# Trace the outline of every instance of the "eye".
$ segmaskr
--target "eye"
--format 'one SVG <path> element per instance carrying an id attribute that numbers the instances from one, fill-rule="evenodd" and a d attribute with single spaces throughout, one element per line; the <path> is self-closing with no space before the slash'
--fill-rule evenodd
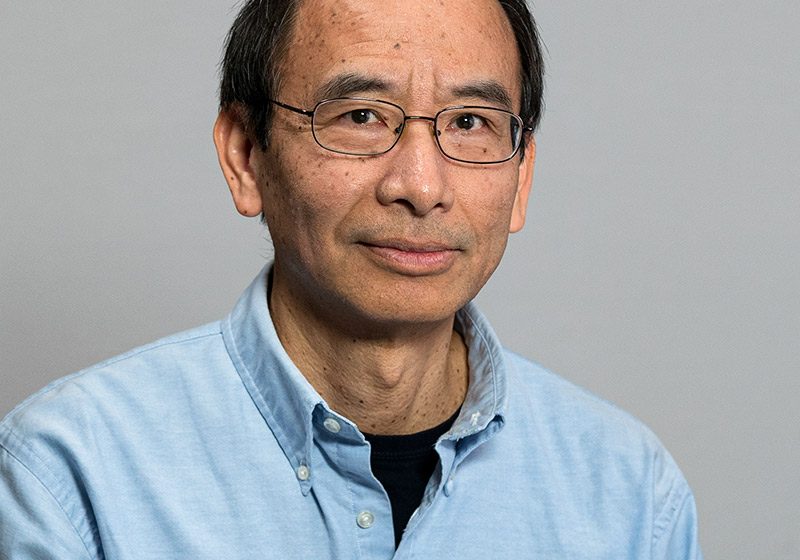
<path id="1" fill-rule="evenodd" d="M 465 131 L 469 131 L 481 128 L 485 125 L 484 120 L 479 116 L 472 113 L 462 113 L 455 117 L 452 124 L 458 129 Z"/>
<path id="2" fill-rule="evenodd" d="M 380 119 L 373 110 L 367 109 L 355 109 L 346 113 L 345 117 L 350 119 L 353 123 L 358 124 L 367 124 L 376 122 Z"/>

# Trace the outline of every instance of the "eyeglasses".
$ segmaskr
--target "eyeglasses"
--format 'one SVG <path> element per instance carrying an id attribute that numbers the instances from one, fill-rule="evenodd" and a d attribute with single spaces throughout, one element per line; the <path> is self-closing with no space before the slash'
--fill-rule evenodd
<path id="1" fill-rule="evenodd" d="M 355 97 L 327 99 L 317 103 L 313 110 L 305 110 L 274 100 L 269 101 L 280 107 L 312 118 L 312 134 L 318 145 L 327 150 L 347 155 L 368 156 L 384 154 L 396 146 L 408 120 L 424 120 L 433 124 L 434 137 L 441 153 L 452 160 L 466 163 L 493 164 L 508 161 L 518 152 L 522 140 L 523 132 L 532 131 L 531 127 L 525 127 L 521 117 L 509 111 L 485 106 L 458 106 L 443 108 L 432 117 L 409 115 L 398 105 L 382 100 Z"/>

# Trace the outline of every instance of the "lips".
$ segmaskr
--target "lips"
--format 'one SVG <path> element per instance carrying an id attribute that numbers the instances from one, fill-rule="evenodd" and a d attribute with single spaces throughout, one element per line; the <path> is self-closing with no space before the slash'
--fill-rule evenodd
<path id="1" fill-rule="evenodd" d="M 437 241 L 397 239 L 388 239 L 384 240 L 371 240 L 367 242 L 360 242 L 359 245 L 365 249 L 367 253 L 383 267 L 397 273 L 414 276 L 431 275 L 440 274 L 450 269 L 454 263 L 461 249 L 454 245 Z"/>
<path id="2" fill-rule="evenodd" d="M 370 241 L 364 241 L 363 244 L 369 246 L 393 249 L 404 252 L 417 253 L 433 253 L 447 251 L 454 251 L 459 250 L 455 245 L 436 241 L 417 241 L 398 239 L 386 239 L 388 240 Z"/>

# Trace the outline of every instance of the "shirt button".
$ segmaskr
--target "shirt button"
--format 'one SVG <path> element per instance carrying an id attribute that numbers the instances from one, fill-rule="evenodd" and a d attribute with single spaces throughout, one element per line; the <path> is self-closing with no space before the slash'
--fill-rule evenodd
<path id="1" fill-rule="evenodd" d="M 302 481 L 308 480 L 310 476 L 310 471 L 308 467 L 304 465 L 298 467 L 296 472 L 297 478 Z"/>
<path id="2" fill-rule="evenodd" d="M 341 425 L 336 419 L 329 417 L 324 420 L 323 425 L 325 429 L 332 433 L 338 433 L 341 429 Z"/>
<path id="3" fill-rule="evenodd" d="M 357 525 L 363 529 L 369 529 L 373 525 L 374 521 L 374 516 L 371 512 L 367 511 L 363 511 L 358 514 L 357 519 Z"/>
<path id="4" fill-rule="evenodd" d="M 454 480 L 451 478 L 445 483 L 444 488 L 444 495 L 448 497 L 453 493 L 454 487 Z"/>

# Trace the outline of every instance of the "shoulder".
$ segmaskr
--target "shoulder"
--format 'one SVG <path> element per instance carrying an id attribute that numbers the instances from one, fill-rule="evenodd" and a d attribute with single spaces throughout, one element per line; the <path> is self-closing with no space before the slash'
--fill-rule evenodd
<path id="1" fill-rule="evenodd" d="M 176 438 L 154 438 L 160 432 L 186 435 L 187 427 L 175 421 L 185 416 L 196 422 L 197 416 L 186 415 L 187 410 L 197 411 L 197 394 L 208 395 L 222 384 L 213 375 L 226 354 L 219 326 L 215 323 L 164 338 L 55 381 L 21 403 L 0 422 L 0 497 L 5 496 L 0 513 L 0 524 L 9 523 L 13 537 L 4 544 L 23 542 L 33 534 L 61 557 L 77 558 L 97 551 L 97 528 L 88 498 L 102 485 L 124 487 L 124 474 L 161 453 L 174 453 Z"/>
<path id="2" fill-rule="evenodd" d="M 584 432 L 589 431 L 612 438 L 633 439 L 641 440 L 641 443 L 656 447 L 661 445 L 657 438 L 650 429 L 632 415 L 610 402 L 571 382 L 546 368 L 504 348 L 504 358 L 507 366 L 510 401 L 511 408 L 517 406 L 522 408 L 516 412 L 535 412 L 535 416 L 551 426 L 560 428 L 564 430 Z"/>
<path id="3" fill-rule="evenodd" d="M 15 450 L 21 443 L 29 447 L 29 443 L 37 438 L 56 441 L 70 430 L 90 430 L 93 424 L 99 424 L 126 415 L 126 411 L 143 407 L 148 400 L 155 401 L 181 386 L 187 373 L 200 374 L 216 359 L 224 360 L 225 352 L 218 322 L 206 325 L 163 338 L 54 381 L 19 404 L 0 423 L 0 446 Z"/>
<path id="4" fill-rule="evenodd" d="M 505 431 L 515 443 L 526 441 L 526 452 L 537 467 L 537 475 L 552 482 L 553 487 L 560 487 L 585 509 L 602 509 L 604 503 L 612 509 L 608 515 L 615 515 L 627 507 L 631 519 L 637 518 L 648 524 L 653 550 L 678 546 L 696 547 L 696 514 L 693 495 L 679 467 L 655 434 L 638 419 L 611 403 L 572 383 L 541 366 L 505 349 L 504 357 L 508 374 L 508 406 Z"/>
<path id="5" fill-rule="evenodd" d="M 640 420 L 616 405 L 565 379 L 534 362 L 506 350 L 505 354 L 509 386 L 508 417 L 509 423 L 537 440 L 538 444 L 569 460 L 574 469 L 584 469 L 588 472 L 602 472 L 604 477 L 618 477 L 618 482 L 623 485 L 627 479 L 649 480 L 652 484 L 657 479 L 672 479 L 677 483 L 685 485 L 682 474 L 671 456 L 654 432 Z"/>
<path id="6" fill-rule="evenodd" d="M 595 496 L 599 489 L 645 509 L 653 522 L 654 539 L 664 532 L 687 510 L 694 516 L 694 499 L 688 484 L 675 461 L 655 434 L 641 421 L 615 405 L 574 384 L 541 366 L 509 351 L 503 350 L 509 377 L 508 426 L 515 437 L 526 439 L 537 452 L 547 458 L 548 467 L 570 473 L 585 485 L 582 491 Z"/>

